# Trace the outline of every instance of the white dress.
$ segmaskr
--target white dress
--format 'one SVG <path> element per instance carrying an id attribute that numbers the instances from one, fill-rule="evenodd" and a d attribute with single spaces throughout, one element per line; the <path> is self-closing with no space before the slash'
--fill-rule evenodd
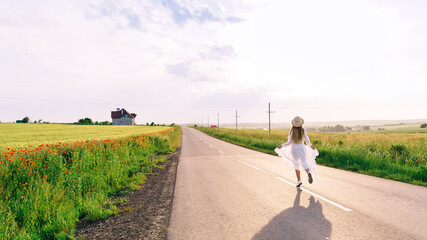
<path id="1" fill-rule="evenodd" d="M 293 167 L 298 170 L 300 170 L 300 165 L 302 165 L 303 169 L 310 169 L 311 172 L 314 172 L 316 168 L 316 163 L 315 159 L 319 154 L 317 149 L 313 150 L 310 146 L 312 146 L 304 128 L 304 139 L 307 144 L 306 146 L 303 142 L 299 143 L 294 143 L 292 140 L 292 129 L 288 137 L 288 142 L 281 144 L 282 148 L 276 148 L 274 151 L 289 165 Z"/>

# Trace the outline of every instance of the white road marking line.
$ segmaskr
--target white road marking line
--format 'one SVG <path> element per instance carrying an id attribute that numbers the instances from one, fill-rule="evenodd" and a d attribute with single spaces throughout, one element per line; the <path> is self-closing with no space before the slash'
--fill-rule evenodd
<path id="1" fill-rule="evenodd" d="M 323 200 L 345 211 L 349 212 L 353 211 L 352 210 L 343 206 L 328 199 L 310 191 L 304 188 L 300 187 L 301 190 L 307 192 L 307 193 Z M 273 174 L 269 173 L 269 172 L 259 168 L 240 160 L 236 159 L 238 161 L 241 163 L 251 167 L 257 170 L 260 170 L 268 173 L 271 175 L 276 176 Z M 280 177 L 275 177 L 279 180 L 288 184 L 292 186 L 295 186 L 295 184 L 284 179 Z M 199 140 L 201 140 L 212 148 L 214 148 L 218 149 L 221 154 L 226 154 L 217 148 L 212 146 L 212 145 L 201 139 Z M 265 155 L 260 155 L 263 156 Z"/>
<path id="2" fill-rule="evenodd" d="M 262 170 L 261 169 L 252 165 L 247 163 L 240 160 L 236 160 L 246 165 L 258 170 Z"/>
<path id="3" fill-rule="evenodd" d="M 203 142 L 204 143 L 206 144 L 211 148 L 219 150 L 219 151 L 221 154 L 225 154 L 225 153 L 221 151 L 221 150 L 209 143 L 201 139 Z"/>
<path id="4" fill-rule="evenodd" d="M 304 188 L 300 187 L 300 189 L 308 193 L 329 203 L 345 211 L 349 211 L 348 212 L 352 211 L 352 210 L 343 206 L 328 199 L 310 191 Z M 295 184 L 288 181 L 280 177 L 276 177 L 277 179 L 290 185 L 295 186 Z"/>

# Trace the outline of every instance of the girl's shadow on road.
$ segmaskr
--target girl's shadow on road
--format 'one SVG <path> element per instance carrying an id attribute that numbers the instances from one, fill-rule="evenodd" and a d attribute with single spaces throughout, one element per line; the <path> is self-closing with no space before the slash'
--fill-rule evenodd
<path id="1" fill-rule="evenodd" d="M 331 230 L 331 224 L 324 216 L 321 203 L 319 201 L 315 201 L 313 196 L 310 196 L 310 203 L 307 208 L 300 206 L 301 190 L 299 188 L 295 198 L 293 207 L 289 208 L 285 210 L 275 217 L 252 238 L 253 240 L 280 239 L 305 239 L 303 240 L 312 239 L 319 239 L 324 240 L 330 238 Z"/>

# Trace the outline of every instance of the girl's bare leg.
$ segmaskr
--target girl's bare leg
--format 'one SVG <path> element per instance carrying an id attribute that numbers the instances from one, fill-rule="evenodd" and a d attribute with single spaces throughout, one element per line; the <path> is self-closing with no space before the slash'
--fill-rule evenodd
<path id="1" fill-rule="evenodd" d="M 295 169 L 296 174 L 298 181 L 302 180 L 300 178 L 300 170 Z"/>

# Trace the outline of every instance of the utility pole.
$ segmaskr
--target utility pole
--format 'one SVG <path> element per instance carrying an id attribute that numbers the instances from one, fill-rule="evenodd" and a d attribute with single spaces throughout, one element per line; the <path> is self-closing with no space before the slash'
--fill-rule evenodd
<path id="1" fill-rule="evenodd" d="M 219 113 L 217 113 L 218 122 L 217 127 L 219 128 L 220 127 L 219 124 Z"/>
<path id="2" fill-rule="evenodd" d="M 237 120 L 239 116 L 237 114 L 237 109 L 236 111 L 236 117 L 235 115 L 236 119 L 236 132 L 237 134 L 238 125 L 238 121 Z"/>
<path id="3" fill-rule="evenodd" d="M 268 103 L 268 111 L 267 112 L 269 116 L 269 137 L 271 133 L 271 115 L 270 117 L 271 113 L 275 113 L 275 111 L 271 111 L 270 108 L 270 103 Z"/>

